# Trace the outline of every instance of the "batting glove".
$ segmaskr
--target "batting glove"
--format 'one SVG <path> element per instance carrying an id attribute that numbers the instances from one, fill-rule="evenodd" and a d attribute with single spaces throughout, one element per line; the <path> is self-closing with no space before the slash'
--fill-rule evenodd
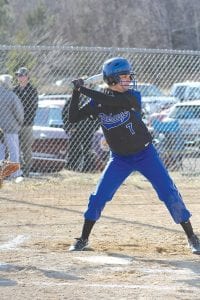
<path id="1" fill-rule="evenodd" d="M 74 79 L 72 82 L 72 83 L 74 87 L 74 89 L 79 90 L 80 87 L 84 85 L 84 80 L 80 78 L 78 79 Z"/>

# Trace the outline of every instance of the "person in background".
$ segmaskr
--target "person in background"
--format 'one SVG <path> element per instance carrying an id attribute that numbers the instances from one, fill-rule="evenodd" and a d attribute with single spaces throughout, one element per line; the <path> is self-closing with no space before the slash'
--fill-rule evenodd
<path id="1" fill-rule="evenodd" d="M 23 106 L 20 100 L 17 96 L 12 90 L 12 76 L 8 75 L 9 74 L 0 75 L 0 105 L 1 109 L 0 120 L 1 135 L 0 146 L 0 161 L 7 159 L 12 162 L 17 162 L 19 164 L 20 160 L 19 135 L 18 134 L 22 127 L 24 118 L 24 113 Z M 22 179 L 22 171 L 20 168 L 18 171 L 14 172 L 10 178 L 15 178 L 16 182 L 20 182 Z"/>
<path id="2" fill-rule="evenodd" d="M 24 110 L 24 122 L 22 127 L 20 131 L 20 144 L 22 155 L 22 160 L 21 158 L 23 169 L 23 175 L 28 177 L 31 169 L 32 154 L 33 134 L 32 129 L 37 108 L 38 108 L 38 92 L 36 88 L 30 83 L 29 70 L 25 67 L 20 67 L 16 73 L 18 84 L 13 90 L 20 99 L 22 103 Z"/>
<path id="3" fill-rule="evenodd" d="M 91 172 L 96 169 L 94 156 L 92 152 L 92 141 L 94 134 L 99 127 L 99 123 L 98 120 L 92 120 L 89 118 L 80 122 L 73 124 L 70 123 L 68 119 L 69 107 L 70 102 L 71 101 L 67 100 L 63 108 L 62 113 L 62 118 L 64 126 L 65 131 L 70 136 L 69 140 L 69 144 L 67 160 L 67 169 L 70 170 L 84 172 Z M 83 97 L 81 103 L 83 103 L 84 101 Z"/>

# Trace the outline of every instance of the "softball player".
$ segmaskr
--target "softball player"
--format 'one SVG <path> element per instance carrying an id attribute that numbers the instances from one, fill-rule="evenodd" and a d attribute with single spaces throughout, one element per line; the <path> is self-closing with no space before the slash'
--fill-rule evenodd
<path id="1" fill-rule="evenodd" d="M 79 251 L 84 250 L 87 246 L 90 233 L 95 223 L 100 217 L 103 210 L 107 202 L 111 200 L 117 190 L 123 182 L 133 171 L 137 171 L 147 178 L 155 190 L 159 198 L 166 206 L 175 223 L 180 224 L 187 235 L 189 245 L 193 254 L 200 254 L 200 242 L 197 236 L 194 234 L 190 220 L 191 215 L 186 207 L 178 190 L 168 173 L 152 143 L 152 138 L 140 115 L 141 111 L 141 94 L 133 88 L 133 76 L 131 72 L 131 64 L 124 58 L 120 57 L 116 57 L 106 61 L 103 65 L 103 79 L 108 85 L 108 91 L 104 93 L 86 88 L 82 79 L 77 79 L 72 81 L 74 87 L 69 110 L 69 121 L 72 123 L 88 118 L 98 118 L 110 149 L 110 158 L 106 167 L 102 174 L 96 189 L 90 196 L 88 206 L 84 216 L 84 222 L 81 237 L 76 239 L 76 241 L 69 249 L 69 251 Z M 79 99 L 81 93 L 90 98 L 90 100 L 85 106 L 79 109 Z"/>

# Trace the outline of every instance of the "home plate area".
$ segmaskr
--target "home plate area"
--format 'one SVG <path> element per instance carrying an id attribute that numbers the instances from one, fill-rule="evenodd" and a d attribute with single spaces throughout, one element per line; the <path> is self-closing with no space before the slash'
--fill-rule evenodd
<path id="1" fill-rule="evenodd" d="M 21 299 L 23 293 L 23 299 L 88 299 L 89 296 L 92 299 L 136 299 L 159 299 L 162 297 L 168 297 L 165 299 L 199 299 L 196 298 L 200 291 L 200 277 L 199 256 L 185 260 L 174 258 L 174 259 L 161 256 L 154 258 L 142 256 L 133 256 L 120 253 L 85 251 L 81 252 L 53 251 L 49 251 L 49 248 L 37 251 L 30 246 L 33 236 L 29 236 L 25 234 L 5 238 L 0 248 L 0 285 L 2 292 L 1 299 Z M 46 292 L 47 296 L 43 297 Z"/>

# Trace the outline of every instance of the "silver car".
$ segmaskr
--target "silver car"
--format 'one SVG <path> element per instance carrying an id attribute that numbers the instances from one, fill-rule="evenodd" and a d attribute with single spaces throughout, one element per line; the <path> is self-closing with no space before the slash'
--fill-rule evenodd
<path id="1" fill-rule="evenodd" d="M 183 102 L 178 103 L 172 107 L 167 115 L 162 120 L 156 119 L 153 120 L 152 125 L 154 129 L 154 134 L 156 138 L 157 142 L 157 147 L 161 156 L 166 164 L 170 166 L 177 164 L 181 165 L 182 157 L 188 154 L 189 155 L 194 157 L 200 155 L 199 151 L 200 139 L 200 100 L 191 101 Z"/>
<path id="2" fill-rule="evenodd" d="M 165 95 L 161 89 L 157 86 L 155 84 L 147 83 L 137 83 L 137 87 L 138 91 L 140 91 L 142 98 L 142 107 L 144 111 L 147 116 L 151 115 L 152 113 L 159 112 L 163 109 L 169 108 L 173 105 L 178 102 L 178 98 L 171 96 Z"/>

